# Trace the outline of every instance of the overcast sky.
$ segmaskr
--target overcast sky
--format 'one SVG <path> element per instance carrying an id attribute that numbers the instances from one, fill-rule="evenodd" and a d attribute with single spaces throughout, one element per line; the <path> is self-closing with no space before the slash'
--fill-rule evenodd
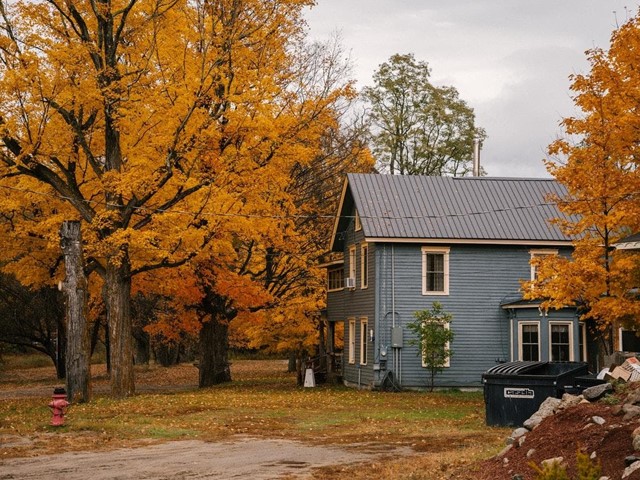
<path id="1" fill-rule="evenodd" d="M 317 0 L 317 4 L 307 15 L 311 39 L 325 40 L 337 32 L 341 35 L 343 47 L 350 54 L 359 88 L 372 84 L 372 73 L 394 53 L 414 53 L 415 58 L 430 63 L 433 84 L 455 86 L 461 96 L 476 112 L 477 125 L 485 128 L 488 134 L 481 155 L 482 165 L 490 176 L 523 177 L 548 177 L 543 161 L 547 147 L 560 133 L 559 121 L 577 113 L 571 98 L 569 74 L 589 72 L 585 51 L 596 46 L 607 50 L 612 30 L 638 12 L 639 0 Z"/>

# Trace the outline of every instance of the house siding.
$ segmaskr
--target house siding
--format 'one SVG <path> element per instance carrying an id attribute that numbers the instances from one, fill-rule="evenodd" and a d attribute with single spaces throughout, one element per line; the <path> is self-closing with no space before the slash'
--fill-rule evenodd
<path id="1" fill-rule="evenodd" d="M 368 288 L 362 289 L 361 266 L 361 246 L 364 242 L 364 237 L 362 231 L 355 231 L 353 220 L 345 232 L 346 238 L 344 254 L 345 263 L 344 265 L 345 275 L 348 276 L 350 269 L 349 247 L 356 245 L 356 269 L 356 286 L 352 289 L 345 288 L 339 291 L 329 292 L 327 301 L 328 321 L 345 321 L 344 339 L 349 339 L 349 318 L 355 318 L 355 363 L 349 363 L 349 345 L 345 340 L 345 346 L 343 366 L 343 377 L 347 383 L 354 384 L 364 388 L 372 388 L 373 384 L 374 343 L 365 338 L 365 343 L 367 350 L 367 365 L 360 365 L 361 351 L 361 319 L 366 317 L 369 329 L 376 329 L 375 318 L 375 293 L 376 263 L 373 259 L 376 255 L 376 248 L 375 244 L 368 243 Z"/>
<path id="2" fill-rule="evenodd" d="M 418 348 L 408 344 L 410 333 L 405 326 L 414 319 L 414 312 L 431 308 L 434 301 L 440 302 L 445 310 L 453 316 L 451 327 L 455 335 L 451 347 L 453 354 L 450 363 L 436 378 L 436 386 L 456 387 L 465 386 L 481 386 L 481 374 L 499 362 L 512 360 L 512 335 L 509 314 L 500 307 L 506 296 L 519 294 L 521 281 L 530 278 L 530 247 L 523 246 L 443 245 L 449 247 L 449 295 L 422 295 L 422 269 L 421 244 L 378 244 L 376 260 L 378 270 L 377 333 L 375 359 L 380 360 L 380 348 L 388 347 L 386 370 L 390 370 L 404 387 L 428 387 L 428 371 L 421 366 Z M 399 353 L 389 348 L 395 311 L 395 323 L 403 327 L 403 347 Z M 548 319 L 574 318 L 573 313 L 561 311 Z M 376 384 L 380 383 L 386 371 L 376 371 Z M 577 326 L 574 330 L 575 345 L 579 344 Z"/>

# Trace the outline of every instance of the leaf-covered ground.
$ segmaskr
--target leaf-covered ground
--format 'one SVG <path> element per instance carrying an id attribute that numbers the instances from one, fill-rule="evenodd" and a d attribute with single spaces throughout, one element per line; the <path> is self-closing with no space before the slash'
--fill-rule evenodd
<path id="1" fill-rule="evenodd" d="M 341 386 L 296 387 L 294 375 L 286 372 L 286 362 L 276 360 L 260 361 L 235 361 L 232 366 L 234 382 L 206 389 L 197 389 L 197 370 L 191 363 L 168 368 L 153 366 L 136 368 L 138 395 L 125 400 L 113 400 L 108 395 L 108 381 L 103 365 L 93 365 L 95 399 L 88 404 L 74 405 L 68 411 L 65 427 L 49 427 L 50 413 L 47 405 L 54 387 L 58 385 L 51 367 L 38 367 L 4 370 L 0 372 L 0 454 L 4 458 L 40 455 L 54 452 L 131 447 L 178 439 L 227 440 L 239 435 L 252 437 L 293 439 L 316 445 L 339 445 L 347 448 L 383 451 L 394 446 L 408 446 L 414 452 L 410 458 L 388 459 L 378 464 L 355 467 L 324 468 L 317 473 L 319 478 L 364 478 L 374 473 L 381 478 L 438 478 L 435 473 L 445 478 L 447 472 L 466 462 L 488 456 L 498 451 L 507 431 L 484 426 L 484 409 L 481 392 L 410 392 L 394 393 L 359 391 Z"/>

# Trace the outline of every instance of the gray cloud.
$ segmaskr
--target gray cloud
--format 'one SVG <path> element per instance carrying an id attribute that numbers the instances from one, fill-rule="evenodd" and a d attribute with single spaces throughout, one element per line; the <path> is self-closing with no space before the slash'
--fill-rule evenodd
<path id="1" fill-rule="evenodd" d="M 456 86 L 462 96 L 476 111 L 478 123 L 486 129 L 489 137 L 483 148 L 483 163 L 490 176 L 547 176 L 542 162 L 548 145 L 560 132 L 559 123 L 563 117 L 577 114 L 571 98 L 569 75 L 589 71 L 584 51 L 596 47 L 607 48 L 612 30 L 638 11 L 639 0 L 539 0 L 535 2 L 508 0 L 459 0 L 448 2 L 432 0 L 318 0 L 318 5 L 308 15 L 311 38 L 324 39 L 338 30 L 355 63 L 354 74 L 360 86 L 370 84 L 372 72 L 394 53 L 414 53 L 418 59 L 430 62 L 433 83 Z"/>

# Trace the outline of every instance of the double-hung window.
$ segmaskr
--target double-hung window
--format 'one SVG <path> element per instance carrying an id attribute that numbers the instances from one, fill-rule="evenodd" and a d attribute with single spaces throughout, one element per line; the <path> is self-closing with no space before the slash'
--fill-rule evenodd
<path id="1" fill-rule="evenodd" d="M 572 337 L 573 335 L 572 323 L 556 322 L 550 322 L 549 327 L 549 341 L 550 353 L 549 357 L 551 361 L 574 361 L 572 344 L 573 345 Z"/>
<path id="2" fill-rule="evenodd" d="M 353 245 L 349 247 L 349 278 L 353 279 L 353 282 L 355 282 L 356 274 L 356 247 L 357 246 Z M 355 286 L 355 283 L 352 285 Z"/>
<path id="3" fill-rule="evenodd" d="M 368 244 L 362 244 L 361 247 L 361 288 L 365 290 L 368 286 Z"/>
<path id="4" fill-rule="evenodd" d="M 449 295 L 449 247 L 422 247 L 422 291 L 423 295 Z"/>
<path id="5" fill-rule="evenodd" d="M 519 323 L 519 359 L 523 361 L 540 361 L 540 340 L 539 331 L 540 329 L 539 322 L 530 322 L 524 323 Z"/>
<path id="6" fill-rule="evenodd" d="M 555 255 L 559 254 L 557 249 L 533 249 L 529 252 L 531 257 L 530 262 L 531 281 L 535 281 L 538 276 L 538 271 L 536 263 L 541 258 L 546 256 Z"/>
<path id="7" fill-rule="evenodd" d="M 443 367 L 450 367 L 450 357 L 451 359 L 450 350 L 450 343 L 448 340 L 444 345 L 444 349 L 441 348 L 441 346 L 437 345 L 434 350 L 430 350 L 429 345 L 422 343 L 422 367 L 428 367 L 428 357 L 429 355 L 433 356 L 435 360 L 441 359 L 439 352 L 446 353 L 444 352 L 449 352 L 444 361 Z M 450 323 L 442 323 L 444 324 L 434 325 L 438 328 L 450 329 Z"/>
<path id="8" fill-rule="evenodd" d="M 368 324 L 368 320 L 365 316 L 360 319 L 360 365 L 367 365 L 367 338 L 368 334 L 367 330 Z"/>
<path id="9" fill-rule="evenodd" d="M 344 288 L 344 266 L 339 266 L 341 267 L 336 267 L 328 269 L 328 291 L 334 291 L 339 290 Z"/>

